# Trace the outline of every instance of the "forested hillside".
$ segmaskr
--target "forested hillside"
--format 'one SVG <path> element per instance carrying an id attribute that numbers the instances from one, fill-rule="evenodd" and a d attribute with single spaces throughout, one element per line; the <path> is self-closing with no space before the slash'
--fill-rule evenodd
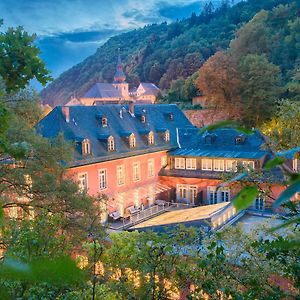
<path id="1" fill-rule="evenodd" d="M 64 73 L 41 92 L 43 102 L 52 105 L 65 103 L 73 95 L 80 96 L 96 81 L 111 82 L 113 77 L 118 49 L 120 48 L 127 76 L 127 81 L 134 86 L 141 81 L 148 81 L 156 83 L 163 90 L 168 90 L 171 86 L 173 81 L 177 79 L 183 80 L 194 74 L 203 64 L 206 60 L 219 50 L 228 48 L 230 42 L 235 36 L 236 31 L 243 25 L 251 20 L 261 9 L 270 10 L 280 4 L 288 4 L 294 2 L 290 0 L 247 0 L 231 6 L 232 1 L 224 1 L 218 9 L 214 9 L 213 5 L 208 3 L 200 14 L 193 13 L 190 18 L 170 24 L 154 24 L 113 37 L 98 49 L 96 53 Z M 276 46 L 277 52 L 272 51 L 272 60 L 282 66 L 285 76 L 290 76 L 288 71 L 292 69 L 294 58 L 289 56 L 296 54 L 287 54 L 283 62 L 280 56 L 284 54 L 285 49 L 279 39 L 288 32 L 279 30 L 281 24 L 287 26 L 289 14 L 283 13 L 278 20 L 271 20 L 268 28 L 273 35 L 272 47 Z"/>

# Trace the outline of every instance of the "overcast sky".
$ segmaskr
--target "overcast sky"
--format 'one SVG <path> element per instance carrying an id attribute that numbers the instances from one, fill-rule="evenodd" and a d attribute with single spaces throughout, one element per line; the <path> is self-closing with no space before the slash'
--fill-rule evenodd
<path id="1" fill-rule="evenodd" d="M 206 0 L 101 0 L 0 0 L 0 19 L 4 18 L 4 27 L 22 25 L 28 32 L 38 34 L 38 38 L 37 43 L 42 52 L 41 57 L 46 63 L 51 72 L 53 77 L 57 77 L 61 73 L 67 69 L 95 52 L 97 48 L 113 35 L 152 23 L 159 23 L 163 21 L 170 21 L 190 16 L 194 10 L 198 15 L 200 11 L 200 3 Z"/>

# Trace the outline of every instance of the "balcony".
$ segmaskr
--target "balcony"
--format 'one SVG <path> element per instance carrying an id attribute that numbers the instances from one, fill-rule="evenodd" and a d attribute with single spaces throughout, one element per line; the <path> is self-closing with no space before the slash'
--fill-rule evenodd
<path id="1" fill-rule="evenodd" d="M 181 177 L 188 178 L 194 178 L 213 179 L 222 179 L 222 174 L 225 172 L 210 171 L 196 170 L 176 169 L 170 169 L 164 168 L 166 169 L 161 169 L 159 173 L 159 176 Z"/>

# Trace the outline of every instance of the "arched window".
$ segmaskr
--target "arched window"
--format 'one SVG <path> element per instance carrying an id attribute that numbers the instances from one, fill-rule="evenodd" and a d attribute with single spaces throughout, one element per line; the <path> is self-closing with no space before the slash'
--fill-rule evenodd
<path id="1" fill-rule="evenodd" d="M 113 136 L 109 136 L 107 140 L 107 147 L 108 151 L 114 151 L 115 149 L 115 143 L 114 138 Z"/>
<path id="2" fill-rule="evenodd" d="M 154 135 L 152 131 L 150 131 L 148 135 L 148 145 L 153 145 L 154 143 Z"/>
<path id="3" fill-rule="evenodd" d="M 131 134 L 129 137 L 129 147 L 131 148 L 135 148 L 136 146 L 136 139 L 134 134 Z"/>
<path id="4" fill-rule="evenodd" d="M 82 153 L 83 155 L 87 155 L 91 153 L 91 149 L 90 142 L 88 139 L 84 139 L 82 142 Z"/>
<path id="5" fill-rule="evenodd" d="M 102 117 L 101 121 L 102 123 L 102 127 L 107 127 L 108 125 L 108 121 L 106 117 Z"/>
<path id="6" fill-rule="evenodd" d="M 164 138 L 165 142 L 169 142 L 170 140 L 170 131 L 168 130 L 166 130 L 164 134 Z"/>

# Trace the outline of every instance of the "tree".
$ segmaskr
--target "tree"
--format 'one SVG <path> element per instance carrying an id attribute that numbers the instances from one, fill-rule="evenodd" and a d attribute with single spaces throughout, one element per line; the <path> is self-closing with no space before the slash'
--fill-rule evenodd
<path id="1" fill-rule="evenodd" d="M 207 107 L 220 110 L 223 110 L 227 112 L 228 118 L 235 118 L 240 115 L 241 107 L 239 92 L 239 87 L 240 81 L 235 60 L 227 53 L 220 51 L 208 59 L 200 69 L 198 78 L 196 81 L 197 86 L 200 91 L 206 98 Z"/>
<path id="2" fill-rule="evenodd" d="M 286 100 L 283 100 L 279 103 L 277 111 L 270 121 L 262 124 L 261 129 L 264 134 L 270 138 L 270 143 L 274 149 L 279 150 L 288 150 L 292 148 L 298 147 L 300 144 L 300 103 Z"/>
<path id="3" fill-rule="evenodd" d="M 246 125 L 251 126 L 260 126 L 265 121 L 270 119 L 276 111 L 276 99 L 277 101 L 280 93 L 280 68 L 269 62 L 265 55 L 249 54 L 242 58 L 238 66 L 238 70 L 240 75 L 240 95 L 243 106 L 243 119 Z"/>

